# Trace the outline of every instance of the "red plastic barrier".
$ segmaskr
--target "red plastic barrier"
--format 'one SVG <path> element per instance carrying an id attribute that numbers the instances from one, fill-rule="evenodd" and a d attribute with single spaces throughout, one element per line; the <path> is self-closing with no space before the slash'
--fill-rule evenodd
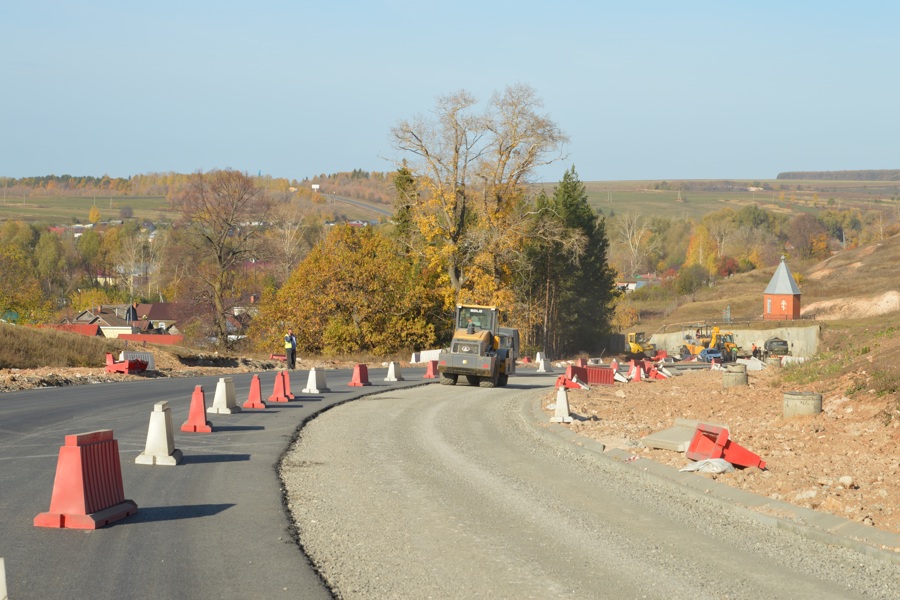
<path id="1" fill-rule="evenodd" d="M 729 431 L 725 428 L 702 423 L 698 425 L 689 447 L 685 454 L 687 458 L 695 461 L 712 458 L 722 458 L 736 466 L 765 468 L 766 464 L 760 456 L 735 443 L 729 439 Z"/>
<path id="2" fill-rule="evenodd" d="M 581 385 L 580 385 L 565 375 L 562 375 L 557 378 L 555 385 L 556 389 L 558 390 L 562 388 L 565 389 L 582 389 Z"/>
<path id="3" fill-rule="evenodd" d="M 124 498 L 123 484 L 118 446 L 111 429 L 65 436 L 65 445 L 60 449 L 56 473 L 49 511 L 35 516 L 33 523 L 39 527 L 87 529 L 96 529 L 137 512 L 137 504 Z"/>
<path id="4" fill-rule="evenodd" d="M 426 371 L 424 378 L 438 378 L 438 373 L 437 368 L 438 362 L 437 360 L 428 361 Z"/>
<path id="5" fill-rule="evenodd" d="M 196 385 L 192 396 L 188 420 L 181 426 L 181 432 L 212 433 L 212 425 L 207 419 L 207 414 L 205 402 L 205 394 L 202 386 Z"/>
<path id="6" fill-rule="evenodd" d="M 368 378 L 368 372 L 367 367 L 364 363 L 355 365 L 351 381 L 347 384 L 350 386 L 369 386 L 371 383 Z"/>
<path id="7" fill-rule="evenodd" d="M 566 368 L 565 377 L 572 379 L 576 377 L 583 382 L 588 382 L 587 368 L 575 365 L 571 365 Z"/>
<path id="8" fill-rule="evenodd" d="M 261 398 L 261 387 L 260 380 L 258 375 L 253 375 L 247 401 L 242 406 L 242 408 L 251 409 L 265 409 L 266 405 Z"/>
<path id="9" fill-rule="evenodd" d="M 612 368 L 595 366 L 589 366 L 585 368 L 586 373 L 586 377 L 585 381 L 590 384 L 614 385 L 614 372 Z"/>
<path id="10" fill-rule="evenodd" d="M 273 393 L 268 398 L 268 402 L 283 403 L 290 401 L 286 394 L 284 373 L 283 371 L 276 374 L 276 376 L 273 388 Z"/>
<path id="11" fill-rule="evenodd" d="M 145 371 L 148 365 L 147 361 L 134 359 L 130 360 L 116 361 L 111 353 L 106 353 L 106 373 L 110 373 L 119 372 L 129 374 L 134 374 Z"/>

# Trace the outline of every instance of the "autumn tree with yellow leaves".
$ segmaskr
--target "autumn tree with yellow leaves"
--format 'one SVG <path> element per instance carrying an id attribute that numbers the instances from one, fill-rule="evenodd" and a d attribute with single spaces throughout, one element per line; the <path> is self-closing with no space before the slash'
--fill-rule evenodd
<path id="1" fill-rule="evenodd" d="M 268 292 L 263 299 L 261 313 L 253 322 L 251 336 L 262 351 L 281 347 L 286 329 L 293 327 L 297 338 L 299 353 L 323 354 L 331 356 L 367 352 L 387 357 L 398 352 L 432 347 L 442 329 L 450 326 L 441 317 L 442 299 L 436 283 L 437 273 L 405 254 L 397 241 L 372 228 L 358 228 L 345 225 L 332 228 L 324 239 L 315 245 L 280 290 Z"/>
<path id="2" fill-rule="evenodd" d="M 507 286 L 511 265 L 510 255 L 521 249 L 527 230 L 523 220 L 527 210 L 526 186 L 535 169 L 563 158 L 562 148 L 568 139 L 554 122 L 539 112 L 543 104 L 531 87 L 517 84 L 493 95 L 485 111 L 479 113 L 475 97 L 465 91 L 439 97 L 432 118 L 419 117 L 402 121 L 391 130 L 394 147 L 405 156 L 401 166 L 411 178 L 415 193 L 407 193 L 404 218 L 409 227 L 415 230 L 418 245 L 414 248 L 430 267 L 440 269 L 447 289 L 446 305 L 462 301 L 507 305 L 511 300 Z"/>

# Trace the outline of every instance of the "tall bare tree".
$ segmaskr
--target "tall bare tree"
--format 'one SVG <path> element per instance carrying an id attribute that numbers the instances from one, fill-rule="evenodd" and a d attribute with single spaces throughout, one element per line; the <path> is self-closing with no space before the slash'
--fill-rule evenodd
<path id="1" fill-rule="evenodd" d="M 310 251 L 321 235 L 321 227 L 312 220 L 310 208 L 295 201 L 282 202 L 276 202 L 272 215 L 272 222 L 266 233 L 266 237 L 269 255 L 274 267 L 275 278 L 279 284 L 284 283 L 306 254 Z"/>
<path id="2" fill-rule="evenodd" d="M 199 172 L 194 175 L 185 191 L 177 200 L 182 215 L 174 231 L 178 241 L 171 247 L 188 249 L 191 254 L 186 257 L 194 266 L 192 293 L 193 300 L 212 304 L 213 330 L 219 348 L 228 347 L 227 317 L 238 294 L 237 275 L 244 261 L 254 258 L 261 241 L 263 228 L 269 217 L 272 205 L 271 201 L 248 175 L 234 170 L 217 170 L 206 174 Z"/>
<path id="3" fill-rule="evenodd" d="M 648 256 L 654 252 L 658 242 L 652 232 L 650 220 L 636 213 L 628 212 L 612 219 L 612 226 L 618 235 L 618 240 L 626 249 L 628 263 L 626 276 L 634 276 L 644 264 Z"/>
<path id="4" fill-rule="evenodd" d="M 419 192 L 409 210 L 408 218 L 419 230 L 430 251 L 430 259 L 445 268 L 454 294 L 458 297 L 469 276 L 467 272 L 487 243 L 496 250 L 509 245 L 505 239 L 515 229 L 509 227 L 509 219 L 523 196 L 523 187 L 538 166 L 564 158 L 561 149 L 567 138 L 549 118 L 538 113 L 542 104 L 530 87 L 520 84 L 494 95 L 484 113 L 476 112 L 476 99 L 465 90 L 439 98 L 432 119 L 421 117 L 401 121 L 391 131 L 395 149 L 414 157 L 407 163 L 397 163 L 409 171 L 418 184 Z"/>

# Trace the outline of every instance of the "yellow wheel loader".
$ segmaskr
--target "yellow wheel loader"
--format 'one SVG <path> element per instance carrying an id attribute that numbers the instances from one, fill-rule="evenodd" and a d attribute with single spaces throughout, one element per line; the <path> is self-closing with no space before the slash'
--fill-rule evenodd
<path id="1" fill-rule="evenodd" d="M 492 306 L 466 305 L 456 305 L 455 331 L 449 348 L 445 349 L 439 354 L 438 369 L 441 385 L 455 385 L 461 375 L 465 377 L 469 384 L 484 387 L 506 386 L 509 375 L 514 373 L 519 346 L 519 335 L 516 329 L 499 327 L 499 310 Z"/>

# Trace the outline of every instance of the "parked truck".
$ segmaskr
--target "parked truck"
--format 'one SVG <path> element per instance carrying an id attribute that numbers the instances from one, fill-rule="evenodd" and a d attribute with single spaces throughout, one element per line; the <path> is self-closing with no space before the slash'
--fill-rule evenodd
<path id="1" fill-rule="evenodd" d="M 509 375 L 514 373 L 519 349 L 519 337 L 517 329 L 499 327 L 499 310 L 492 306 L 466 305 L 456 305 L 454 334 L 449 348 L 443 350 L 438 356 L 438 369 L 441 385 L 456 385 L 459 376 L 464 376 L 470 385 L 485 387 L 506 386 Z"/>

